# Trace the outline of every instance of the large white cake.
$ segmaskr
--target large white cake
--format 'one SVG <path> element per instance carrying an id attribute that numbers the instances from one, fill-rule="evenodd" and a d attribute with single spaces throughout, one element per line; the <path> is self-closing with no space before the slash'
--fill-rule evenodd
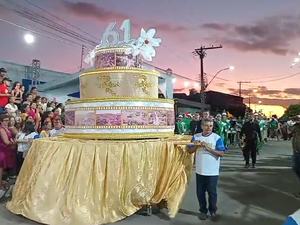
<path id="1" fill-rule="evenodd" d="M 122 43 L 111 45 L 98 45 L 87 57 L 93 65 L 94 69 L 80 73 L 80 92 L 81 96 L 79 100 L 71 100 L 66 103 L 66 124 L 67 132 L 65 136 L 74 138 L 95 139 L 132 139 L 168 137 L 174 135 L 175 120 L 173 99 L 158 99 L 158 71 L 143 69 L 143 59 L 151 60 L 155 53 L 154 47 L 158 47 L 162 39 L 154 38 L 155 30 L 151 28 L 147 33 L 143 28 L 141 31 L 141 37 L 128 43 Z"/>

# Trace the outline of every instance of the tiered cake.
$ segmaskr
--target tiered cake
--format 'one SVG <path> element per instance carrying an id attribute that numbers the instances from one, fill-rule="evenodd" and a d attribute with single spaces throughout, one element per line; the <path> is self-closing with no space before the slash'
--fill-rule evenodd
<path id="1" fill-rule="evenodd" d="M 147 60 L 151 60 L 155 53 L 154 47 L 158 47 L 162 39 L 154 38 L 155 30 L 151 28 L 147 33 L 143 28 L 141 31 L 141 37 L 128 43 L 116 46 L 98 46 L 90 53 L 89 58 L 93 63 L 94 69 L 81 73 L 80 78 L 80 90 L 81 98 L 77 100 L 68 101 L 65 108 L 66 112 L 66 124 L 67 132 L 65 136 L 74 138 L 95 139 L 130 139 L 153 138 L 168 137 L 174 134 L 175 119 L 174 112 L 174 103 L 172 99 L 158 99 L 158 77 L 159 73 L 153 70 L 143 69 L 142 61 L 142 57 Z"/>

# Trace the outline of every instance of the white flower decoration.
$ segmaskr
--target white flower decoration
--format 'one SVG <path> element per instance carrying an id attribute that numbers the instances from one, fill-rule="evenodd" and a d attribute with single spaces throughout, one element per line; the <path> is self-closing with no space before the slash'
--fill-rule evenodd
<path id="1" fill-rule="evenodd" d="M 84 63 L 91 64 L 92 67 L 94 63 L 94 60 L 93 60 L 95 56 L 95 51 L 93 50 L 89 52 L 84 61 L 86 62 Z"/>
<path id="2" fill-rule="evenodd" d="M 125 50 L 125 54 L 129 55 L 132 54 L 134 56 L 136 56 L 140 54 L 141 52 L 141 45 L 137 45 L 136 43 L 128 45 L 131 46 Z"/>
<path id="3" fill-rule="evenodd" d="M 156 53 L 154 47 L 158 47 L 162 41 L 162 39 L 160 38 L 154 38 L 156 31 L 155 29 L 151 29 L 146 32 L 142 27 L 141 31 L 140 36 L 133 45 L 132 43 L 128 49 L 126 49 L 125 54 L 131 54 L 134 56 L 141 54 L 145 60 L 150 61 L 152 61 L 152 58 L 155 57 Z"/>

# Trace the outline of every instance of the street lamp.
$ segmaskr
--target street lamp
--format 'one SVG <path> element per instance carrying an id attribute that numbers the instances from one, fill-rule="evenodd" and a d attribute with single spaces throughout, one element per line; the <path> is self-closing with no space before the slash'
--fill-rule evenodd
<path id="1" fill-rule="evenodd" d="M 219 74 L 224 71 L 229 70 L 233 70 L 236 68 L 232 66 L 225 68 L 218 71 L 209 82 L 206 86 L 206 89 L 218 75 Z"/>
<path id="2" fill-rule="evenodd" d="M 25 34 L 24 37 L 25 42 L 28 44 L 33 44 L 35 40 L 34 36 L 31 34 Z"/>
<path id="3" fill-rule="evenodd" d="M 189 82 L 187 81 L 184 82 L 184 87 L 188 87 L 189 86 Z"/>

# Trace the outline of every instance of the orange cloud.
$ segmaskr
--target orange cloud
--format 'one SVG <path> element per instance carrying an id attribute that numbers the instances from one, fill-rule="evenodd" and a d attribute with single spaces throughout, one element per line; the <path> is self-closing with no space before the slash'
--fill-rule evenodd
<path id="1" fill-rule="evenodd" d="M 300 95 L 300 88 L 287 88 L 283 90 L 276 90 L 272 89 L 270 90 L 265 86 L 259 86 L 256 88 L 242 89 L 241 92 L 244 97 L 244 102 L 248 104 L 249 98 L 249 94 L 251 97 L 250 101 L 254 103 L 262 100 L 263 104 L 270 105 L 280 105 L 286 107 L 287 107 L 291 104 L 298 104 L 300 101 L 299 99 Z M 238 95 L 239 91 L 240 90 L 233 88 L 228 88 L 230 94 Z M 253 93 L 253 89 L 257 89 L 257 92 Z"/>

